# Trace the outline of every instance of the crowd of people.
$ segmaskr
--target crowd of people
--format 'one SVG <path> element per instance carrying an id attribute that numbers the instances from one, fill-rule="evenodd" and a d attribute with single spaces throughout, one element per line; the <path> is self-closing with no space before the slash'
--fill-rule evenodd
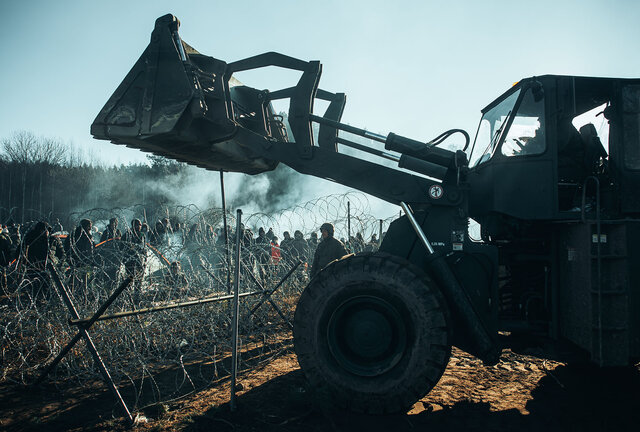
<path id="1" fill-rule="evenodd" d="M 127 273 L 133 275 L 145 266 L 144 247 L 151 246 L 157 251 L 167 251 L 172 248 L 186 251 L 180 257 L 172 256 L 170 268 L 172 275 L 183 278 L 181 259 L 206 252 L 210 253 L 210 262 L 230 257 L 239 234 L 243 259 L 258 271 L 263 278 L 269 274 L 280 274 L 299 261 L 303 263 L 302 269 L 311 277 L 330 262 L 350 253 L 357 253 L 378 250 L 378 240 L 374 234 L 368 243 L 359 232 L 348 241 L 334 238 L 334 226 L 327 222 L 320 227 L 321 239 L 315 231 L 305 238 L 301 230 L 295 230 L 292 237 L 290 231 L 284 231 L 281 241 L 271 228 L 259 227 L 257 235 L 248 227 L 241 226 L 239 233 L 233 232 L 230 226 L 215 228 L 209 223 L 195 223 L 187 229 L 181 222 L 173 222 L 167 217 L 157 221 L 153 227 L 137 218 L 132 219 L 129 227 L 121 231 L 118 218 L 112 217 L 101 232 L 90 219 L 82 219 L 75 228 L 67 232 L 58 220 L 52 225 L 43 221 L 32 222 L 21 226 L 11 221 L 0 226 L 0 268 L 16 268 L 23 277 L 41 281 L 46 280 L 47 262 L 68 269 L 101 265 L 98 248 L 108 242 L 117 246 Z"/>

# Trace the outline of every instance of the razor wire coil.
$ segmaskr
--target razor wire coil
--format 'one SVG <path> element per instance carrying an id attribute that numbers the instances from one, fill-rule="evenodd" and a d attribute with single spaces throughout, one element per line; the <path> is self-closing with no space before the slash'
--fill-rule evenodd
<path id="1" fill-rule="evenodd" d="M 224 380 L 229 373 L 231 319 L 230 302 L 221 301 L 184 308 L 177 308 L 97 322 L 88 330 L 115 382 L 126 389 L 123 395 L 136 408 L 173 399 Z M 228 294 L 227 275 L 235 264 L 227 255 L 222 236 L 222 209 L 201 209 L 194 205 L 148 209 L 141 206 L 126 208 L 96 208 L 69 215 L 68 222 L 75 224 L 82 219 L 92 219 L 96 226 L 103 227 L 113 217 L 117 217 L 124 229 L 135 218 L 148 221 L 158 221 L 165 217 L 189 229 L 167 234 L 161 241 L 141 247 L 143 273 L 106 311 L 110 314 L 214 297 Z M 69 314 L 49 275 L 22 255 L 15 263 L 0 270 L 0 382 L 29 384 L 79 330 L 68 323 Z M 258 213 L 245 215 L 244 226 L 255 235 L 260 227 L 271 228 L 281 242 L 283 231 L 301 231 L 306 239 L 324 222 L 334 223 L 337 238 L 346 238 L 349 223 L 352 237 L 359 232 L 366 240 L 390 224 L 392 217 L 381 222 L 371 215 L 366 196 L 359 192 L 320 198 L 274 213 Z M 63 259 L 55 263 L 66 285 L 81 317 L 90 317 L 126 276 L 129 251 L 122 241 L 111 241 L 94 248 L 91 265 L 71 267 Z M 264 296 L 248 296 L 241 301 L 240 328 L 242 350 L 239 357 L 239 372 L 248 370 L 291 348 L 290 336 L 280 317 L 266 300 L 253 314 L 248 313 Z M 256 280 L 269 292 L 294 264 L 276 245 L 269 245 L 272 253 L 265 260 L 265 245 L 250 242 L 242 252 L 241 294 L 259 290 Z M 84 384 L 100 378 L 99 372 L 81 340 L 47 378 L 57 385 Z M 308 281 L 308 265 L 301 265 L 272 296 L 291 323 L 298 296 Z M 227 225 L 234 226 L 235 218 L 229 213 Z M 189 231 L 200 227 L 200 234 L 189 236 Z M 275 260 L 274 249 L 281 253 L 279 260 Z M 302 259 L 310 263 L 311 251 Z"/>

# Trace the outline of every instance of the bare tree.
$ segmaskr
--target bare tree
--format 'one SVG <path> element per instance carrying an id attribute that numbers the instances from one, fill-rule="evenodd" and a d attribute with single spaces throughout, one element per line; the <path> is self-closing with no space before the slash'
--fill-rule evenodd
<path id="1" fill-rule="evenodd" d="M 5 138 L 0 141 L 0 148 L 6 161 L 24 164 L 30 163 L 35 164 L 41 164 L 62 165 L 69 157 L 69 147 L 63 143 L 56 139 L 51 138 L 37 137 L 32 133 L 27 131 L 20 131 L 13 134 L 12 138 Z"/>

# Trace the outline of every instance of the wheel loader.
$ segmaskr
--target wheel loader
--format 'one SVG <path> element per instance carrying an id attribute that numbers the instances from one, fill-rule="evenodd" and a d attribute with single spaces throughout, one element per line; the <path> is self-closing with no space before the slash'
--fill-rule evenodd
<path id="1" fill-rule="evenodd" d="M 454 345 L 491 365 L 499 361 L 501 350 L 515 340 L 535 340 L 543 349 L 541 355 L 561 359 L 580 359 L 604 368 L 634 365 L 640 355 L 640 79 L 544 75 L 520 80 L 484 109 L 474 140 L 463 130 L 449 130 L 427 143 L 390 133 L 385 136 L 340 123 L 347 97 L 318 88 L 322 65 L 272 52 L 229 63 L 200 53 L 179 38 L 179 21 L 172 14 L 157 18 L 149 45 L 100 112 L 91 127 L 92 136 L 212 170 L 260 174 L 282 163 L 301 173 L 335 181 L 402 207 L 403 216 L 392 222 L 377 253 L 351 256 L 331 263 L 312 279 L 299 299 L 294 320 L 295 352 L 310 385 L 330 396 L 337 404 L 358 412 L 385 413 L 405 410 L 435 387 L 445 369 Z M 300 79 L 290 87 L 272 91 L 243 86 L 233 74 L 268 66 L 299 71 Z M 272 101 L 289 99 L 288 126 L 273 109 Z M 460 135 L 465 143 L 457 150 L 442 146 L 453 135 Z M 329 102 L 323 115 L 314 112 L 316 99 Z M 351 133 L 371 140 L 371 146 L 348 139 Z"/>

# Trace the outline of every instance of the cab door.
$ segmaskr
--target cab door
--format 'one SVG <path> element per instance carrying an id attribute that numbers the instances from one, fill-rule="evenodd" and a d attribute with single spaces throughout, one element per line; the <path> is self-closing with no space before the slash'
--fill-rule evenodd
<path id="1" fill-rule="evenodd" d="M 476 162 L 472 153 L 472 163 L 477 162 L 470 171 L 469 177 L 472 191 L 470 198 L 470 208 L 472 213 L 486 214 L 495 212 L 523 219 L 551 219 L 555 214 L 557 207 L 555 160 L 552 152 L 548 151 L 545 116 L 545 99 L 536 92 L 534 86 L 525 83 L 512 110 L 508 110 L 499 104 L 484 114 L 483 121 L 503 122 L 501 126 L 492 128 L 496 141 L 489 155 L 480 156 Z M 478 145 L 483 126 L 481 125 L 474 146 Z M 513 93 L 502 100 L 506 103 L 517 93 Z M 499 139 L 495 134 L 502 128 Z"/>

